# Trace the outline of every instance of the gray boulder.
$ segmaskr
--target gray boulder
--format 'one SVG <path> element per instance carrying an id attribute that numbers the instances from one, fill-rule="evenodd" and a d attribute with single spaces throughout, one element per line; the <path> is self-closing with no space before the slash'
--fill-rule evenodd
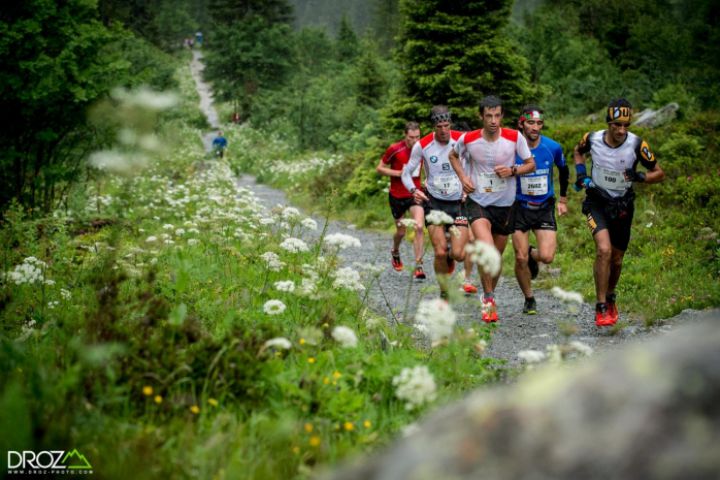
<path id="1" fill-rule="evenodd" d="M 657 110 L 646 109 L 635 115 L 633 125 L 641 127 L 645 127 L 654 128 L 670 122 L 676 118 L 679 107 L 679 103 L 672 102 Z"/>
<path id="2" fill-rule="evenodd" d="M 720 479 L 720 332 L 718 317 L 715 313 L 711 320 L 677 327 L 674 331 L 645 342 L 610 351 L 581 363 L 535 370 L 521 378 L 516 384 L 477 392 L 458 403 L 442 409 L 425 420 L 414 434 L 399 440 L 377 456 L 359 460 L 323 477 L 329 479 L 357 480 L 504 479 Z"/>

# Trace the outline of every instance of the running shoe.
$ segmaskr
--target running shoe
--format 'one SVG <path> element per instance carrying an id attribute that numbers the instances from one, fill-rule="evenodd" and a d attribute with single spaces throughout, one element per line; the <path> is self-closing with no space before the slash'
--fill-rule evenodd
<path id="1" fill-rule="evenodd" d="M 612 318 L 608 311 L 608 307 L 606 303 L 597 303 L 596 306 L 595 323 L 597 327 L 612 326 L 615 324 L 616 320 Z"/>
<path id="2" fill-rule="evenodd" d="M 426 279 L 426 274 L 425 274 L 422 266 L 418 265 L 415 269 L 414 274 L 414 278 L 418 280 L 422 280 Z"/>
<path id="3" fill-rule="evenodd" d="M 467 295 L 474 294 L 476 294 L 478 291 L 477 287 L 473 285 L 470 281 L 465 281 L 463 284 L 462 288 Z"/>
<path id="4" fill-rule="evenodd" d="M 609 293 L 606 297 L 606 301 L 608 308 L 608 313 L 613 320 L 613 323 L 617 322 L 619 315 L 616 302 L 616 293 Z"/>
<path id="5" fill-rule="evenodd" d="M 538 275 L 539 271 L 539 266 L 537 261 L 532 257 L 532 253 L 533 247 L 529 245 L 528 256 L 528 265 L 531 275 L 531 279 L 536 279 Z"/>
<path id="6" fill-rule="evenodd" d="M 498 321 L 498 317 L 497 310 L 494 298 L 490 298 L 482 301 L 482 321 L 486 323 L 492 323 Z"/>
<path id="7" fill-rule="evenodd" d="M 525 298 L 523 310 L 523 313 L 529 315 L 533 315 L 537 314 L 537 306 L 536 301 L 534 297 L 529 297 L 531 298 Z"/>
<path id="8" fill-rule="evenodd" d="M 448 271 L 448 275 L 452 275 L 454 273 L 455 269 L 455 262 L 451 255 L 448 253 L 447 257 Z"/>
<path id="9" fill-rule="evenodd" d="M 397 271 L 402 271 L 403 267 L 403 264 L 400 257 L 399 252 L 400 251 L 392 251 L 391 249 L 391 261 L 393 268 Z"/>

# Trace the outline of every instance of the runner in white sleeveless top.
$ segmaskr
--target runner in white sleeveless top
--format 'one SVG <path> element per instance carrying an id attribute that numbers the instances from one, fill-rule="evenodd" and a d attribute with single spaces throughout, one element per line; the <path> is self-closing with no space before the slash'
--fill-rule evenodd
<path id="1" fill-rule="evenodd" d="M 507 243 L 508 235 L 513 234 L 513 206 L 516 194 L 516 181 L 514 176 L 534 171 L 535 167 L 533 158 L 525 138 L 516 130 L 502 128 L 503 109 L 501 100 L 493 95 L 483 99 L 480 105 L 480 117 L 483 123 L 483 129 L 465 133 L 458 142 L 450 156 L 450 160 L 468 196 L 466 204 L 466 212 L 471 229 L 477 240 L 493 245 L 502 255 Z M 495 277 L 482 271 L 481 278 L 484 292 L 482 299 L 482 320 L 486 322 L 496 322 L 498 318 L 494 295 L 500 272 Z M 521 165 L 516 165 L 515 159 L 516 154 L 525 162 Z M 460 159 L 466 157 L 466 164 L 464 168 Z"/>
<path id="2" fill-rule="evenodd" d="M 463 189 L 459 179 L 452 167 L 448 158 L 462 132 L 451 130 L 451 114 L 445 105 L 437 105 L 431 109 L 431 118 L 434 128 L 433 132 L 420 139 L 413 147 L 409 161 L 403 169 L 401 177 L 403 184 L 413 195 L 416 202 L 424 207 L 426 223 L 435 254 L 434 269 L 440 286 L 441 298 L 447 299 L 448 293 L 447 278 L 454 268 L 454 260 L 460 261 L 464 260 L 464 247 L 467 241 L 467 221 L 462 206 Z M 416 188 L 412 181 L 412 174 L 422 164 L 426 176 L 424 190 Z M 445 228 L 450 225 L 457 227 L 450 240 L 451 252 L 448 252 Z M 440 212 L 446 214 L 448 224 L 437 218 Z"/>

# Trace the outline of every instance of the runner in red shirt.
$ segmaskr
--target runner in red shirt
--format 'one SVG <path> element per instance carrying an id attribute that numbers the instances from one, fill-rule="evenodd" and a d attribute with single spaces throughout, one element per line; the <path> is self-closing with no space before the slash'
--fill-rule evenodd
<path id="1" fill-rule="evenodd" d="M 389 202 L 391 212 L 395 221 L 396 231 L 393 237 L 393 246 L 391 252 L 391 260 L 393 268 L 397 271 L 401 271 L 403 267 L 399 251 L 400 244 L 406 233 L 406 226 L 403 222 L 404 214 L 409 211 L 414 222 L 415 237 L 413 242 L 416 266 L 414 273 L 415 279 L 426 279 L 422 266 L 424 249 L 424 211 L 422 206 L 415 203 L 412 195 L 403 184 L 400 177 L 404 166 L 408 163 L 412 147 L 420 137 L 420 131 L 418 122 L 407 122 L 405 126 L 405 139 L 391 145 L 386 151 L 376 168 L 377 172 L 390 177 Z M 420 167 L 412 175 L 415 188 L 420 188 Z"/>

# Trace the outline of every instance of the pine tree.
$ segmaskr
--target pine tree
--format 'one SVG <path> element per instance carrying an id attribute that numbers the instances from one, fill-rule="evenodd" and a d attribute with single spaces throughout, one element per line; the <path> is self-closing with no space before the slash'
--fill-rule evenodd
<path id="1" fill-rule="evenodd" d="M 452 2 L 433 0 L 402 0 L 400 6 L 403 17 L 399 56 L 404 78 L 404 95 L 392 107 L 392 116 L 398 119 L 425 119 L 431 106 L 435 104 L 445 104 L 451 107 L 456 119 L 474 125 L 478 124 L 477 112 L 479 100 L 487 94 L 499 95 L 505 102 L 507 111 L 516 109 L 532 95 L 532 88 L 527 78 L 528 64 L 526 59 L 514 51 L 508 40 L 503 37 L 501 31 L 508 21 L 513 0 Z"/>
<path id="2" fill-rule="evenodd" d="M 359 44 L 357 36 L 351 25 L 347 16 L 343 14 L 338 32 L 336 46 L 338 60 L 342 62 L 350 62 L 355 59 L 359 52 Z"/>

